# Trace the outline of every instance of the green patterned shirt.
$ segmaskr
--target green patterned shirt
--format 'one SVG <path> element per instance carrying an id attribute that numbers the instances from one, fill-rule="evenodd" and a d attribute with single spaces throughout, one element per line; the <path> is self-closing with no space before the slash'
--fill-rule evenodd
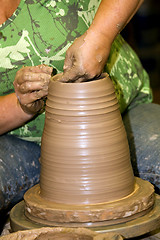
<path id="1" fill-rule="evenodd" d="M 22 66 L 32 66 L 41 64 L 45 64 L 53 67 L 57 69 L 57 72 L 62 72 L 66 49 L 71 45 L 75 38 L 81 36 L 89 27 L 93 19 L 100 2 L 100 0 L 21 0 L 20 4 L 12 16 L 4 23 L 0 27 L 0 95 L 5 95 L 14 92 L 13 83 L 16 73 Z M 121 112 L 139 103 L 152 101 L 152 97 L 149 85 L 149 79 L 147 74 L 143 68 L 136 54 L 124 40 L 120 35 L 115 40 L 112 46 L 111 52 L 107 63 L 105 69 L 109 74 L 115 86 L 116 93 L 120 106 Z M 38 116 L 33 120 L 21 127 L 9 133 L 29 140 L 40 142 L 43 130 L 45 114 L 43 113 Z"/>

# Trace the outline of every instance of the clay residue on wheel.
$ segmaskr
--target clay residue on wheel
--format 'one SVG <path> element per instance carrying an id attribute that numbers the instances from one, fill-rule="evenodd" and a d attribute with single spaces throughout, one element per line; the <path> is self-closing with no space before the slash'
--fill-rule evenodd
<path id="1" fill-rule="evenodd" d="M 37 238 L 36 236 L 35 240 L 93 240 L 93 237 L 92 236 L 82 235 L 84 234 L 68 233 L 54 233 L 56 234 L 50 233 L 41 233 Z"/>

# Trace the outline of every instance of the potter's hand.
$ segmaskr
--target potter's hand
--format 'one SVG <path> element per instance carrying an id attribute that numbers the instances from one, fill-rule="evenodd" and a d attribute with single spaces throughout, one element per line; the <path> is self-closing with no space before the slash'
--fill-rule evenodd
<path id="1" fill-rule="evenodd" d="M 102 36 L 94 34 L 94 32 L 89 32 L 91 33 L 86 32 L 85 34 L 75 40 L 69 49 L 67 50 L 64 65 L 64 73 L 61 80 L 63 82 L 80 82 L 85 81 L 89 79 L 93 79 L 95 77 L 99 76 L 102 72 L 110 51 L 110 46 L 105 39 L 105 42 Z"/>
<path id="2" fill-rule="evenodd" d="M 80 38 L 76 39 L 71 47 L 67 50 L 66 57 L 64 65 L 64 74 L 62 78 L 62 82 L 75 81 L 84 81 L 88 79 L 92 79 L 97 76 L 101 74 L 108 57 L 112 43 L 116 37 L 136 12 L 144 0 L 116 0 L 112 1 L 108 0 L 101 0 L 99 6 L 92 23 L 86 32 Z"/>
<path id="3" fill-rule="evenodd" d="M 48 66 L 44 65 L 38 65 L 40 66 L 25 67 L 21 68 L 17 73 L 13 84 L 14 86 L 16 95 L 18 99 L 18 102 L 23 110 L 25 112 L 33 115 L 37 113 L 43 108 L 44 104 L 43 98 L 47 96 L 48 92 L 48 84 L 51 76 L 52 70 L 52 68 Z"/>

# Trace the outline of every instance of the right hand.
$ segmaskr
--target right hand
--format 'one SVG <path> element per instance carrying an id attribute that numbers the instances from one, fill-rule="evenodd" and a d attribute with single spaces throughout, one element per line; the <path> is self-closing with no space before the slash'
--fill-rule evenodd
<path id="1" fill-rule="evenodd" d="M 61 80 L 63 82 L 81 82 L 98 77 L 102 72 L 105 64 L 109 55 L 111 46 L 107 39 L 101 34 L 96 32 L 97 31 L 90 31 L 88 30 L 87 32 L 75 40 L 68 50 L 67 49 L 64 65 L 64 73 Z"/>
<path id="2" fill-rule="evenodd" d="M 53 68 L 45 65 L 37 65 L 39 66 L 25 67 L 22 68 L 18 71 L 17 71 L 15 79 L 13 84 L 14 86 L 16 95 L 19 103 L 24 112 L 28 114 L 34 115 L 40 111 L 43 108 L 44 104 L 43 98 L 47 97 L 48 91 L 48 86 L 51 75 Z"/>

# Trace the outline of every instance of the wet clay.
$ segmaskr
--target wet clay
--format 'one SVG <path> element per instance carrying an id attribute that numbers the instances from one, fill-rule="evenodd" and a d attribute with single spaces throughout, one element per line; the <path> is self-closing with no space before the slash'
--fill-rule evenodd
<path id="1" fill-rule="evenodd" d="M 26 240 L 103 240 L 107 239 L 114 240 L 123 240 L 122 236 L 119 234 L 113 232 L 101 234 L 99 234 L 93 231 L 83 228 L 53 228 L 45 227 L 47 228 L 43 228 L 23 231 L 19 231 L 15 233 L 12 233 L 8 235 L 4 236 L 1 237 L 2 240 L 18 240 L 16 239 L 23 240 L 21 239 Z"/>
<path id="2" fill-rule="evenodd" d="M 56 203 L 73 204 L 96 204 L 120 199 L 132 193 L 134 189 L 134 178 L 130 160 L 130 154 L 127 139 L 113 85 L 107 74 L 105 74 L 99 79 L 94 81 L 79 83 L 63 83 L 59 81 L 62 75 L 58 74 L 51 81 L 49 87 L 49 92 L 46 107 L 46 115 L 44 131 L 42 136 L 41 153 L 41 165 L 40 188 L 40 193 L 42 198 L 47 199 Z"/>
<path id="3" fill-rule="evenodd" d="M 80 227 L 85 227 L 106 226 L 129 221 L 132 219 L 139 217 L 145 214 L 150 211 L 155 201 L 154 188 L 152 184 L 146 181 L 139 178 L 135 178 L 135 188 L 133 192 L 129 195 L 116 201 L 109 202 L 96 204 L 84 204 L 79 205 L 71 204 L 73 205 L 57 203 L 53 202 L 41 197 L 40 192 L 40 186 L 36 185 L 27 191 L 24 196 L 25 204 L 25 216 L 32 221 L 38 223 L 50 226 Z"/>
<path id="4" fill-rule="evenodd" d="M 71 228 L 85 227 L 89 228 L 96 227 L 103 227 L 121 224 L 143 216 L 152 210 L 155 201 L 154 188 L 152 184 L 139 178 L 134 178 L 130 160 L 129 148 L 126 135 L 114 90 L 113 84 L 106 74 L 94 81 L 78 83 L 64 83 L 60 82 L 61 74 L 53 78 L 49 86 L 49 93 L 46 108 L 46 115 L 41 147 L 41 167 L 40 184 L 36 185 L 27 191 L 24 196 L 24 205 L 19 206 L 23 212 L 27 226 L 38 224 L 42 226 L 49 226 Z M 86 239 L 80 233 L 79 237 L 75 234 L 66 232 L 62 234 L 62 239 Z M 14 217 L 14 211 L 12 211 L 12 226 L 22 226 L 18 216 Z M 46 233 L 42 233 L 38 239 L 46 239 L 51 236 Z M 61 239 L 59 233 L 52 239 Z M 103 239 L 95 236 L 94 240 Z M 88 240 L 93 238 L 87 237 Z"/>
<path id="5" fill-rule="evenodd" d="M 53 234 L 51 233 L 42 233 L 41 235 L 34 239 L 37 240 L 93 240 L 93 237 L 89 236 L 80 235 L 71 233 L 58 233 L 53 236 Z"/>

